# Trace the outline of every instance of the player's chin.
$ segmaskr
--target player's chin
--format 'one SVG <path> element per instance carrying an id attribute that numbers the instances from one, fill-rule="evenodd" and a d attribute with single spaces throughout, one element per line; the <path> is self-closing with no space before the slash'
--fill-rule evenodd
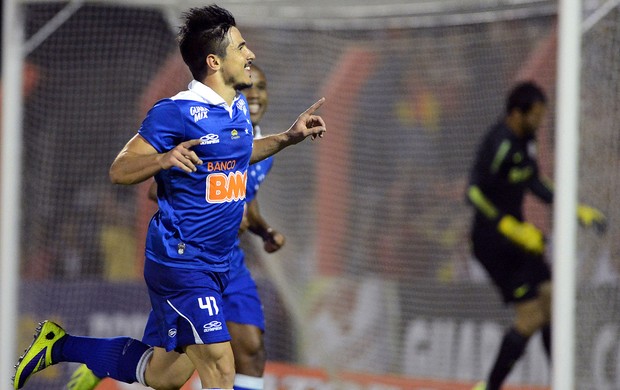
<path id="1" fill-rule="evenodd" d="M 235 85 L 235 89 L 238 90 L 243 90 L 249 88 L 251 88 L 253 84 L 251 80 L 246 80 L 239 82 Z"/>

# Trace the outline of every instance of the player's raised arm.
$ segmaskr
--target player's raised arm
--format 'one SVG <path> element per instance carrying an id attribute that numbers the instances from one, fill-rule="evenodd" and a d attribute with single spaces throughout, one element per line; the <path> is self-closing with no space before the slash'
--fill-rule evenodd
<path id="1" fill-rule="evenodd" d="M 199 144 L 202 140 L 196 139 L 183 142 L 171 150 L 165 153 L 160 153 L 142 137 L 140 135 L 136 135 L 129 141 L 117 156 L 110 167 L 109 174 L 110 180 L 116 184 L 134 184 L 139 183 L 153 176 L 163 169 L 169 169 L 173 167 L 177 167 L 189 173 L 196 171 L 196 165 L 201 165 L 202 162 L 191 148 Z"/>
<path id="2" fill-rule="evenodd" d="M 281 133 L 268 136 L 259 139 L 255 139 L 252 153 L 250 163 L 254 163 L 264 159 L 278 152 L 288 146 L 296 144 L 302 141 L 309 136 L 313 139 L 317 137 L 323 137 L 326 130 L 326 126 L 324 121 L 321 116 L 314 114 L 322 106 L 326 99 L 322 97 L 300 115 L 287 131 Z"/>

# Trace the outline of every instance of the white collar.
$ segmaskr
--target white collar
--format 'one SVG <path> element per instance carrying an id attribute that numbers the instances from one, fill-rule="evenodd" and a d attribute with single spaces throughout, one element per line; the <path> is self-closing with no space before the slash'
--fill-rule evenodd
<path id="1" fill-rule="evenodd" d="M 262 136 L 260 128 L 257 124 L 256 126 L 253 126 L 254 138 L 257 139 L 261 138 Z"/>
<path id="2" fill-rule="evenodd" d="M 213 89 L 202 83 L 196 80 L 192 80 L 188 85 L 188 90 L 196 94 L 202 98 L 206 103 L 214 105 L 223 105 L 230 110 L 225 100 L 217 93 Z M 232 103 L 239 98 L 240 93 L 237 91 Z"/>

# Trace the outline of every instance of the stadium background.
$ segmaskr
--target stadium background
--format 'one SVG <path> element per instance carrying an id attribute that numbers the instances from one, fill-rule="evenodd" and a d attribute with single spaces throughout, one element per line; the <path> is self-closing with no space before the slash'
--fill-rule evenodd
<path id="1" fill-rule="evenodd" d="M 464 389 L 485 376 L 509 315 L 469 254 L 467 233 L 470 211 L 463 200 L 467 171 L 481 133 L 502 114 L 505 91 L 517 80 L 534 79 L 548 90 L 551 110 L 538 139 L 542 171 L 553 175 L 555 53 L 555 9 L 552 2 L 412 2 L 387 6 L 349 1 L 339 6 L 320 1 L 307 8 L 276 2 L 230 5 L 269 82 L 270 106 L 261 126 L 266 134 L 286 129 L 297 114 L 321 95 L 329 99 L 320 114 L 328 121 L 329 135 L 319 143 L 307 142 L 280 154 L 259 195 L 262 210 L 274 227 L 288 235 L 287 246 L 275 255 L 264 255 L 257 240 L 245 236 L 250 263 L 260 287 L 267 315 L 268 389 Z M 27 56 L 29 89 L 25 107 L 23 206 L 19 347 L 27 346 L 36 322 L 46 318 L 58 320 L 72 333 L 99 336 L 131 335 L 139 338 L 148 308 L 141 272 L 144 227 L 153 211 L 145 196 L 145 187 L 111 186 L 106 173 L 115 154 L 137 129 L 146 109 L 170 87 L 183 88 L 185 73 L 168 74 L 178 60 L 169 13 L 156 8 L 86 3 Z M 618 95 L 619 11 L 616 7 L 584 34 L 583 54 L 580 198 L 607 211 L 611 230 L 601 238 L 580 230 L 579 313 L 577 371 L 579 389 L 614 389 L 620 387 L 620 352 L 617 303 L 619 250 L 617 221 L 618 181 Z M 539 340 L 534 340 L 509 380 L 515 389 L 539 389 L 549 385 L 549 371 Z M 67 4 L 53 2 L 24 5 L 28 37 L 36 33 Z M 73 366 L 61 364 L 32 379 L 31 388 L 60 389 Z M 549 234 L 549 213 L 530 198 L 527 214 Z M 603 2 L 589 1 L 584 16 L 593 13 Z"/>

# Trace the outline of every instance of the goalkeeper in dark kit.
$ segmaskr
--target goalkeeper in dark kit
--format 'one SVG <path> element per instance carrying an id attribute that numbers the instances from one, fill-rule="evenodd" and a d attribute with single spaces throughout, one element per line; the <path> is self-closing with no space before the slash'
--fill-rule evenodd
<path id="1" fill-rule="evenodd" d="M 547 204 L 553 203 L 553 191 L 550 181 L 540 175 L 536 157 L 536 134 L 545 117 L 547 110 L 547 100 L 542 88 L 531 82 L 523 82 L 516 85 L 507 96 L 505 115 L 485 134 L 477 152 L 471 171 L 466 200 L 475 208 L 471 232 L 473 254 L 483 267 L 499 292 L 504 302 L 513 306 L 515 315 L 512 323 L 505 333 L 487 381 L 478 383 L 474 390 L 498 390 L 524 351 L 530 337 L 538 331 L 542 331 L 542 338 L 547 357 L 551 352 L 551 270 L 545 259 L 545 241 L 542 232 L 534 225 L 524 220 L 523 206 L 525 193 L 529 191 Z M 576 213 L 581 225 L 605 230 L 605 216 L 595 208 L 580 204 Z"/>

